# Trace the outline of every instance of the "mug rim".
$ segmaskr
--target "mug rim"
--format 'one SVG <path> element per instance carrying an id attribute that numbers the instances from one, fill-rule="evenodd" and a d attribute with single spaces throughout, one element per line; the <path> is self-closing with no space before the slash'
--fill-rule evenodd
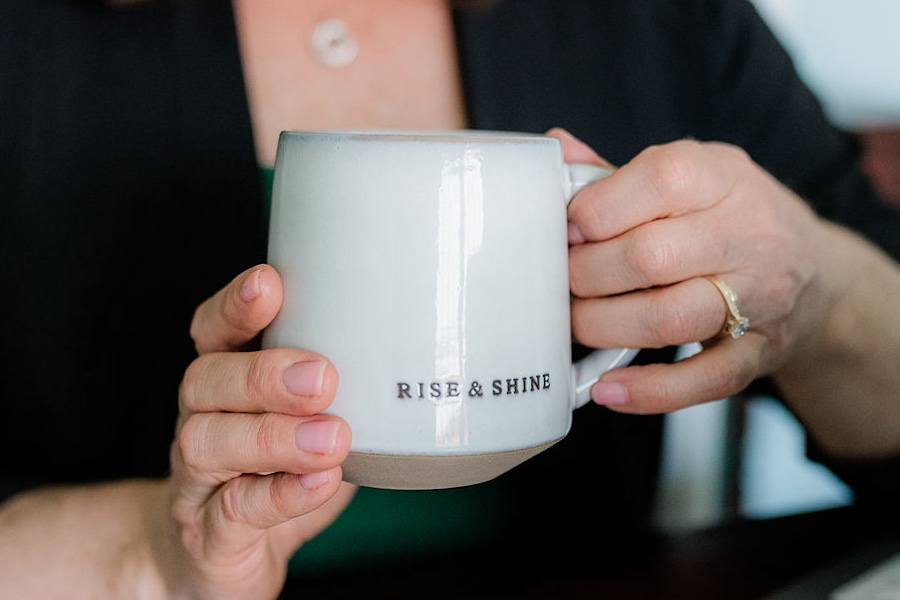
<path id="1" fill-rule="evenodd" d="M 482 142 L 492 143 L 496 142 L 509 143 L 559 143 L 556 138 L 543 134 L 511 131 L 466 129 L 447 130 L 383 129 L 345 129 L 309 130 L 292 129 L 280 131 L 279 138 L 306 138 L 335 139 L 350 141 L 434 142 Z"/>

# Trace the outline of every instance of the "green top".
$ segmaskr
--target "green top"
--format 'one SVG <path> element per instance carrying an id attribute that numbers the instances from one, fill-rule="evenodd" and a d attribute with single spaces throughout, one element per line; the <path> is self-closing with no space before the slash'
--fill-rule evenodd
<path id="1" fill-rule="evenodd" d="M 373 565 L 372 562 L 393 562 L 412 557 L 421 558 L 428 554 L 476 545 L 500 531 L 505 521 L 497 516 L 503 514 L 504 492 L 496 482 L 490 482 L 476 486 L 444 490 L 420 491 L 403 491 L 360 488 L 349 506 L 329 528 L 303 546 L 292 558 L 289 569 L 292 574 L 321 574 L 326 571 Z M 273 168 L 262 168 L 261 173 L 268 217 L 274 174 Z"/>
<path id="2" fill-rule="evenodd" d="M 413 557 L 422 558 L 428 554 L 474 546 L 492 536 L 502 525 L 495 517 L 502 514 L 503 496 L 496 484 L 487 483 L 472 487 L 426 491 L 396 491 L 361 487 L 345 512 L 327 529 L 299 549 L 291 559 L 290 570 L 292 574 L 321 574 L 326 571 L 371 565 L 376 562 L 395 562 Z"/>

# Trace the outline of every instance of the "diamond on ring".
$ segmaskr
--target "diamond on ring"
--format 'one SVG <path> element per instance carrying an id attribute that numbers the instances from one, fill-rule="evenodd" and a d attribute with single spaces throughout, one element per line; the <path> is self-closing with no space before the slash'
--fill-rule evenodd
<path id="1" fill-rule="evenodd" d="M 749 320 L 741 315 L 739 310 L 737 297 L 734 291 L 723 281 L 715 275 L 708 275 L 704 277 L 711 282 L 715 286 L 722 296 L 725 302 L 727 311 L 725 325 L 724 323 L 723 333 L 728 333 L 733 339 L 737 339 L 744 335 L 749 328 Z"/>

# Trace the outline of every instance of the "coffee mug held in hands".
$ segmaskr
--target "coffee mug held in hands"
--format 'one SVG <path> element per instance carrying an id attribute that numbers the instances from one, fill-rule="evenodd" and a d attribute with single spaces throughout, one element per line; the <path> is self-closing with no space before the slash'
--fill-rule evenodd
<path id="1" fill-rule="evenodd" d="M 629 363 L 636 349 L 599 350 L 572 364 L 566 204 L 580 187 L 609 173 L 591 165 L 565 165 L 557 139 L 541 135 L 469 131 L 435 132 L 296 132 L 281 133 L 276 158 L 268 259 L 284 280 L 284 301 L 280 312 L 263 337 L 263 347 L 292 346 L 320 352 L 336 365 L 340 378 L 338 393 L 329 411 L 346 419 L 354 433 L 351 451 L 343 466 L 344 480 L 361 485 L 400 489 L 430 489 L 463 486 L 490 480 L 556 443 L 569 432 L 573 410 L 590 400 L 590 387 L 604 371 Z"/>

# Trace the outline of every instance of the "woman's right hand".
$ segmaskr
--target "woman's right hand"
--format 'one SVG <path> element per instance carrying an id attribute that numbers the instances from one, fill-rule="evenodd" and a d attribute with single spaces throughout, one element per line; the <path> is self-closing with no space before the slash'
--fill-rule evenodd
<path id="1" fill-rule="evenodd" d="M 180 389 L 180 414 L 171 451 L 172 474 L 169 485 L 168 531 L 159 538 L 156 554 L 164 581 L 175 596 L 223 599 L 275 598 L 282 587 L 289 557 L 301 545 L 329 525 L 349 502 L 354 488 L 341 482 L 341 464 L 350 449 L 349 425 L 336 416 L 321 414 L 333 400 L 339 380 L 335 367 L 322 356 L 306 350 L 283 348 L 249 351 L 262 330 L 271 322 L 282 304 L 281 280 L 275 270 L 263 264 L 243 273 L 197 308 L 190 331 L 199 355 L 187 370 Z"/>
<path id="2" fill-rule="evenodd" d="M 187 369 L 180 390 L 180 413 L 171 453 L 171 476 L 156 480 L 127 480 L 94 484 L 48 486 L 25 492 L 0 505 L 0 598 L 110 598 L 273 599 L 283 588 L 289 557 L 301 545 L 331 524 L 351 499 L 355 487 L 341 482 L 341 465 L 350 447 L 350 428 L 341 418 L 320 413 L 332 402 L 338 382 L 337 371 L 322 355 L 288 347 L 252 352 L 253 342 L 281 307 L 281 280 L 273 268 L 263 265 L 248 270 L 196 309 L 191 331 L 199 356 Z"/>

